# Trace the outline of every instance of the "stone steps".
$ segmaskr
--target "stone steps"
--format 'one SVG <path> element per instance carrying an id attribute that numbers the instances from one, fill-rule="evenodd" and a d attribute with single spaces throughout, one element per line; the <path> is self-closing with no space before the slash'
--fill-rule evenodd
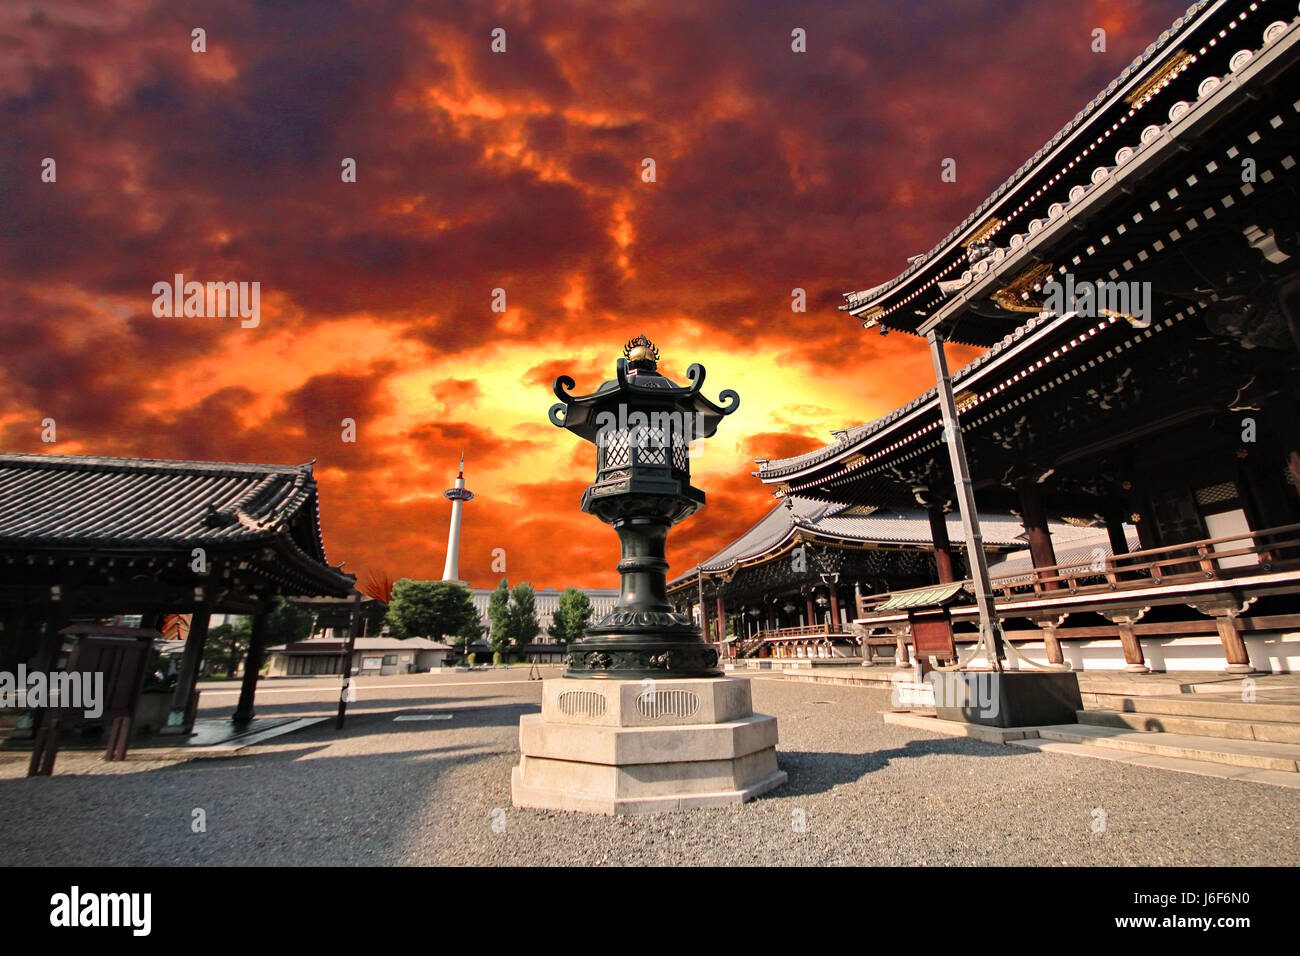
<path id="1" fill-rule="evenodd" d="M 1228 739 L 1300 744 L 1300 723 L 1234 718 L 1177 715 L 1160 713 L 1142 713 L 1101 710 L 1082 710 L 1077 712 L 1079 724 L 1125 728 L 1148 733 L 1167 733 Z"/>
<path id="2" fill-rule="evenodd" d="M 893 684 L 893 676 L 898 670 L 891 668 L 865 668 L 860 666 L 855 668 L 836 668 L 819 671 L 789 669 L 770 675 L 791 682 L 841 685 L 890 690 Z M 907 680 L 912 680 L 911 671 L 904 671 Z M 753 676 L 765 676 L 760 674 Z"/>
<path id="3" fill-rule="evenodd" d="M 1088 724 L 1037 727 L 1037 734 L 1040 739 L 1148 755 L 1185 759 L 1255 769 L 1300 773 L 1300 744 L 1164 732 L 1152 733 L 1125 727 L 1100 726 Z"/>
<path id="4" fill-rule="evenodd" d="M 1009 739 L 1004 742 L 1010 746 L 1045 752 L 1091 758 L 1168 771 L 1271 785 L 1300 790 L 1300 773 L 1243 767 L 1209 761 L 1140 753 L 1089 745 L 1026 737 L 1021 739 Z"/>
<path id="5" fill-rule="evenodd" d="M 1156 697 L 1148 696 L 1122 697 L 1110 702 L 1102 709 L 1137 714 L 1295 723 L 1300 725 L 1300 704 L 1270 702 L 1265 698 L 1251 702 L 1241 701 L 1238 695 L 1228 700 L 1220 699 L 1220 695 L 1200 694 L 1180 694 Z"/>
<path id="6" fill-rule="evenodd" d="M 1130 736 L 1143 738 L 1142 745 L 1155 741 L 1157 746 L 1119 747 L 1114 737 L 1105 740 L 1106 728 L 1069 725 L 1054 727 L 1007 728 L 989 727 L 907 713 L 885 713 L 884 723 L 921 730 L 944 736 L 969 738 L 1042 752 L 1090 758 L 1143 767 L 1282 787 L 1300 790 L 1300 774 L 1293 769 L 1283 770 L 1259 767 L 1260 753 L 1245 755 L 1249 765 L 1222 762 L 1226 759 L 1242 759 L 1223 750 L 1224 740 L 1186 735 L 1148 734 L 1130 731 Z M 1287 753 L 1276 762 L 1262 761 L 1273 766 L 1293 766 L 1293 753 Z M 1173 739 L 1175 746 L 1161 745 L 1159 741 Z"/>

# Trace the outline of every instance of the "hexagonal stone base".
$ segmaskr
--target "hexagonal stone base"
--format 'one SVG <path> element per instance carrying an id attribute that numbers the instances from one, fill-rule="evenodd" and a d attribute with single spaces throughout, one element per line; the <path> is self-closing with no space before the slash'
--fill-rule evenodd
<path id="1" fill-rule="evenodd" d="M 512 799 L 515 806 L 613 814 L 643 813 L 738 804 L 784 784 L 788 778 L 776 762 L 777 724 L 775 717 L 752 714 L 748 681 L 731 678 L 638 681 L 560 679 L 545 682 L 542 713 L 520 719 L 521 762 L 512 773 Z"/>

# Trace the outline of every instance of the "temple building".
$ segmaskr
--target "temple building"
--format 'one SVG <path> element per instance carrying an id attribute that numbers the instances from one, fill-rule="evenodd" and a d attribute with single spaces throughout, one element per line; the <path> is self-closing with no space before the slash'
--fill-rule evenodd
<path id="1" fill-rule="evenodd" d="M 683 613 L 693 613 L 710 640 L 723 642 L 728 658 L 841 658 L 872 653 L 850 626 L 864 597 L 894 590 L 931 585 L 967 573 L 958 519 L 938 509 L 835 503 L 790 494 L 741 537 L 669 582 L 668 594 Z M 1027 548 L 1020 521 L 1012 515 L 982 515 L 986 558 L 995 563 Z M 1108 546 L 1106 533 L 1053 521 L 1053 535 L 1090 555 L 1093 549 Z M 892 649 L 893 639 L 877 642 Z"/>
<path id="2" fill-rule="evenodd" d="M 844 309 L 867 330 L 893 331 L 929 341 L 937 387 L 877 420 L 845 429 L 826 447 L 788 459 L 759 461 L 756 476 L 798 511 L 812 501 L 844 509 L 903 509 L 920 502 L 931 515 L 961 515 L 964 538 L 1000 546 L 1009 534 L 986 514 L 1018 514 L 1028 549 L 964 583 L 957 567 L 940 576 L 957 586 L 941 595 L 909 595 L 905 574 L 890 583 L 889 594 L 863 595 L 854 612 L 860 633 L 907 635 L 906 601 L 947 600 L 958 642 L 970 642 L 991 617 L 1014 649 L 1058 665 L 1154 670 L 1286 671 L 1300 667 L 1300 214 L 1296 166 L 1300 153 L 1300 22 L 1294 2 L 1237 0 L 1196 3 L 944 239 L 890 281 L 846 295 Z M 943 345 L 950 341 L 987 349 L 973 362 L 949 376 Z M 1082 551 L 1057 531 L 1061 524 L 1096 529 L 1106 546 Z"/>
<path id="3" fill-rule="evenodd" d="M 354 594 L 355 578 L 328 564 L 321 535 L 318 495 L 311 464 L 280 465 L 0 453 L 0 670 L 103 672 L 108 674 L 108 713 L 97 723 L 58 708 L 28 710 L 13 733 L 35 739 L 32 773 L 49 774 L 61 734 L 108 734 L 110 758 L 122 757 L 133 731 L 144 725 L 183 735 L 192 731 L 198 696 L 195 687 L 212 614 L 251 614 L 252 628 L 242 686 L 232 719 L 243 725 L 253 718 L 255 691 L 265 652 L 267 617 L 277 598 L 307 596 L 344 600 Z M 169 615 L 190 614 L 175 688 L 146 693 L 150 652 Z M 142 620 L 144 627 L 122 626 L 131 619 Z"/>

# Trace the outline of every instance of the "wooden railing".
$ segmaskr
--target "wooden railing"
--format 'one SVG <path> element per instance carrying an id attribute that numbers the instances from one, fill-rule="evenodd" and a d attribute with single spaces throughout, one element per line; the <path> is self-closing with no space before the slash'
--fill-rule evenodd
<path id="1" fill-rule="evenodd" d="M 787 637 L 820 636 L 827 635 L 833 636 L 846 634 L 843 625 L 826 623 L 825 624 L 796 626 L 766 630 L 761 633 L 764 639 Z"/>
<path id="2" fill-rule="evenodd" d="M 1031 569 L 1011 575 L 991 574 L 990 586 L 996 595 L 1007 599 L 1028 593 L 1047 596 L 1054 592 L 1077 594 L 1180 584 L 1197 581 L 1234 579 L 1300 567 L 1300 523 L 1108 556 L 1095 562 L 1051 566 Z M 935 587 L 920 588 L 865 596 L 858 602 L 858 615 L 864 616 L 889 597 Z M 1223 562 L 1248 557 L 1250 562 L 1225 567 Z"/>

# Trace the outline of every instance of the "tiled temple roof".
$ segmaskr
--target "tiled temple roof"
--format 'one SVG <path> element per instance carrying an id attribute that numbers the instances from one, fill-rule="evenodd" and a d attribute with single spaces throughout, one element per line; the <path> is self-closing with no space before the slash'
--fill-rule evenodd
<path id="1" fill-rule="evenodd" d="M 923 510 L 880 509 L 870 513 L 844 504 L 831 504 L 793 495 L 785 498 L 792 506 L 778 505 L 733 542 L 670 582 L 670 588 L 695 577 L 702 569 L 706 574 L 728 570 L 739 563 L 757 559 L 777 549 L 797 531 L 854 544 L 871 543 L 928 547 L 932 544 L 928 514 Z M 986 514 L 979 517 L 986 547 L 1019 549 L 1026 546 L 1021 520 L 1005 514 Z M 1064 523 L 1051 522 L 1052 534 L 1064 541 L 1090 540 L 1099 533 L 1094 529 L 1080 529 Z M 947 516 L 950 538 L 958 547 L 963 539 L 959 515 Z"/>
<path id="2" fill-rule="evenodd" d="M 324 565 L 325 554 L 320 532 L 317 491 L 310 464 L 292 466 L 280 465 L 0 453 L 0 545 L 62 545 L 178 548 L 187 546 L 241 544 L 281 536 L 289 537 L 304 555 Z"/>

